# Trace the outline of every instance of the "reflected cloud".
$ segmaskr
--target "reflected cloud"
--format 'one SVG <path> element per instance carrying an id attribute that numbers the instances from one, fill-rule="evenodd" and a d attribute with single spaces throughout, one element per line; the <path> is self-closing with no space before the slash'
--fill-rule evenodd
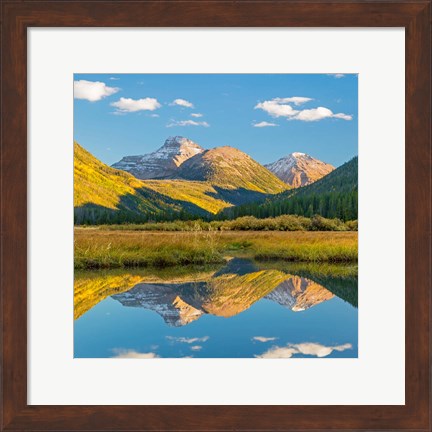
<path id="1" fill-rule="evenodd" d="M 266 342 L 273 341 L 277 339 L 276 337 L 266 337 L 260 336 L 256 336 L 251 339 L 253 340 L 265 343 Z"/>
<path id="2" fill-rule="evenodd" d="M 341 352 L 348 349 L 352 349 L 352 345 L 348 343 L 346 344 L 335 346 L 325 346 L 318 343 L 303 343 L 299 344 L 289 344 L 285 347 L 281 347 L 277 346 L 273 347 L 267 351 L 260 355 L 256 355 L 255 357 L 260 358 L 290 358 L 297 354 L 309 355 L 314 356 L 321 358 L 330 355 L 333 351 L 337 351 Z"/>
<path id="3" fill-rule="evenodd" d="M 166 336 L 167 339 L 172 341 L 174 342 L 191 344 L 199 342 L 206 342 L 209 338 L 209 336 L 205 336 L 200 338 L 197 337 L 193 338 L 180 337 Z"/>
<path id="4" fill-rule="evenodd" d="M 144 359 L 159 358 L 159 357 L 156 353 L 152 352 L 146 353 L 141 353 L 134 350 L 128 350 L 114 349 L 113 351 L 117 354 L 112 358 L 123 358 L 140 359 Z"/>
<path id="5" fill-rule="evenodd" d="M 357 357 L 357 311 L 350 306 L 357 308 L 357 264 L 346 265 L 291 263 L 276 261 L 262 262 L 239 258 L 232 258 L 225 264 L 210 266 L 181 266 L 159 269 L 154 268 L 83 271 L 75 271 L 74 304 L 76 338 L 75 355 L 86 357 L 97 350 L 97 354 L 108 357 L 146 359 L 150 358 L 215 357 L 301 358 Z M 101 302 L 106 302 L 84 319 L 80 318 Z M 97 348 L 92 342 L 95 332 L 101 332 Z M 135 308 L 129 314 L 128 308 Z M 252 321 L 259 324 L 250 325 Z"/>
<path id="6" fill-rule="evenodd" d="M 203 347 L 199 345 L 193 345 L 195 346 L 191 346 L 190 349 L 194 351 L 200 351 Z"/>

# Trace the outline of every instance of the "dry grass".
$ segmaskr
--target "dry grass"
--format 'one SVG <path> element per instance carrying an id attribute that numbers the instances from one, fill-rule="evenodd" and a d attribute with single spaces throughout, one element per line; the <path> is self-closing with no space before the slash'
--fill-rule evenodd
<path id="1" fill-rule="evenodd" d="M 117 231 L 86 228 L 75 228 L 75 268 L 109 268 L 154 266 L 159 267 L 193 264 L 207 264 L 223 262 L 225 256 L 235 256 L 252 257 L 259 260 L 278 260 L 313 262 L 355 262 L 357 258 L 357 232 L 239 232 L 233 231 L 161 232 Z"/>

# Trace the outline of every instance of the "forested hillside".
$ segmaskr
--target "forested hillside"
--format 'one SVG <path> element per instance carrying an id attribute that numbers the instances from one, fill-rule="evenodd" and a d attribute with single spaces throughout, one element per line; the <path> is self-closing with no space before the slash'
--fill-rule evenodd
<path id="1" fill-rule="evenodd" d="M 326 218 L 338 218 L 345 221 L 358 219 L 358 158 L 355 157 L 326 176 L 310 185 L 281 193 L 260 202 L 251 203 L 227 209 L 222 213 L 221 218 L 234 218 L 249 215 L 261 218 L 277 216 L 284 214 L 292 214 L 310 217 L 317 214 Z"/>

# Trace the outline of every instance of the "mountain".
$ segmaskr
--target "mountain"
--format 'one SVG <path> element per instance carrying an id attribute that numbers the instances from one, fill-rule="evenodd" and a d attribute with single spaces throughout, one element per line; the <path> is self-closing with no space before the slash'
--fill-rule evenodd
<path id="1" fill-rule="evenodd" d="M 303 187 L 293 189 L 268 197 L 262 201 L 225 209 L 223 214 L 231 218 L 236 218 L 240 216 L 252 215 L 260 218 L 273 217 L 285 214 L 294 214 L 309 217 L 317 215 L 327 218 L 338 218 L 348 222 L 358 219 L 358 156 L 354 158 L 334 170 L 322 178 L 311 184 Z M 315 229 L 322 230 L 326 228 L 321 226 Z"/>
<path id="2" fill-rule="evenodd" d="M 300 189 L 294 192 L 299 196 L 306 196 L 314 194 L 329 193 L 333 192 L 340 193 L 349 193 L 358 191 L 358 158 L 357 156 L 345 163 L 321 179 L 312 184 Z"/>
<path id="3" fill-rule="evenodd" d="M 357 220 L 358 216 L 358 157 L 355 157 L 339 167 L 318 181 L 303 188 L 293 190 L 288 201 L 284 201 L 289 204 L 288 208 L 294 213 L 309 216 L 317 214 L 326 218 L 338 218 L 346 221 L 353 220 Z M 283 199 L 280 204 L 283 209 Z M 275 201 L 280 201 L 278 197 Z"/>
<path id="4" fill-rule="evenodd" d="M 83 224 L 135 222 L 145 222 L 149 220 L 163 220 L 186 219 L 209 216 L 231 206 L 253 201 L 286 190 L 288 186 L 244 153 L 230 148 L 223 152 L 236 156 L 231 158 L 227 156 L 221 161 L 221 152 L 217 149 L 202 151 L 181 164 L 179 170 L 188 162 L 194 160 L 194 169 L 182 170 L 183 178 L 159 180 L 144 180 L 138 179 L 128 172 L 110 167 L 100 161 L 77 143 L 74 143 L 74 205 L 75 223 Z M 197 159 L 202 160 L 201 155 L 210 154 L 209 158 L 204 158 L 209 169 L 208 176 L 204 173 L 203 164 L 197 163 Z M 179 163 L 181 157 L 185 157 L 183 152 L 172 159 Z M 168 141 L 168 148 L 172 147 L 173 140 Z M 174 141 L 181 142 L 177 136 Z M 180 147 L 184 149 L 184 142 Z"/>
<path id="5" fill-rule="evenodd" d="M 156 151 L 148 154 L 136 156 L 127 156 L 111 166 L 114 168 L 126 171 L 132 174 L 139 179 L 154 179 L 167 178 L 173 176 L 179 166 L 190 158 L 204 151 L 198 144 L 186 138 L 179 136 L 174 136 L 167 139 L 162 147 Z"/>
<path id="6" fill-rule="evenodd" d="M 335 169 L 332 165 L 326 163 L 312 157 L 304 153 L 294 152 L 272 163 L 265 165 L 266 168 L 273 173 L 280 179 L 289 185 L 295 188 L 310 184 L 325 176 Z"/>
<path id="7" fill-rule="evenodd" d="M 104 164 L 75 142 L 74 147 L 74 207 L 75 223 L 117 223 L 126 221 L 139 222 L 160 218 L 164 219 L 177 218 L 184 214 L 205 216 L 212 213 L 216 213 L 230 204 L 217 197 L 218 193 L 210 184 L 204 183 L 181 181 L 172 181 L 168 182 L 158 181 L 145 182 L 136 178 L 127 172 L 115 169 Z"/>
<path id="8" fill-rule="evenodd" d="M 284 183 L 268 170 L 245 153 L 232 147 L 225 146 L 204 151 L 185 161 L 180 167 L 177 174 L 180 178 L 197 181 L 206 181 L 221 188 L 247 190 L 267 194 L 272 194 L 281 192 L 289 188 Z"/>
<path id="9" fill-rule="evenodd" d="M 261 193 L 278 193 L 288 189 L 286 185 L 261 165 L 245 153 L 229 146 L 205 150 L 195 142 L 180 136 L 175 136 L 167 139 L 162 147 L 155 152 L 140 156 L 127 156 L 116 163 L 112 167 L 129 172 L 139 179 L 151 180 L 164 179 L 179 179 L 211 183 L 211 184 L 231 191 L 237 189 Z M 234 195 L 230 197 L 237 203 Z"/>

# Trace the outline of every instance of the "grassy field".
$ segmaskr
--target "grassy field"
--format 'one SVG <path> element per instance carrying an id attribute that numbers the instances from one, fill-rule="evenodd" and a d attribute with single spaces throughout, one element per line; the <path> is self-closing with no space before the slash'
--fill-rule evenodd
<path id="1" fill-rule="evenodd" d="M 268 231 L 212 231 L 178 232 L 117 231 L 94 228 L 81 228 L 75 227 L 75 269 L 138 267 L 165 267 L 178 265 L 223 263 L 228 256 L 249 257 L 258 260 L 277 260 L 311 262 L 322 262 L 357 262 L 357 232 L 310 232 L 300 231 L 290 232 Z"/>

